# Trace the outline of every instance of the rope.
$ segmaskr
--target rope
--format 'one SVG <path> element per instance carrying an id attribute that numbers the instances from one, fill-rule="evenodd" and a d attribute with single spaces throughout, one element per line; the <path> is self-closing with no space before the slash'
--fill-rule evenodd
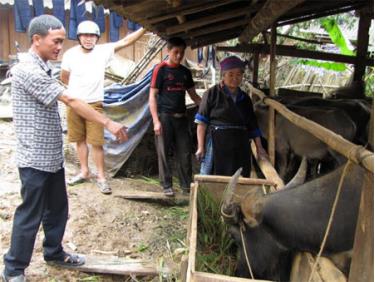
<path id="1" fill-rule="evenodd" d="M 247 265 L 252 280 L 254 277 L 250 263 L 248 257 L 247 253 L 246 242 L 245 242 L 243 233 L 245 230 L 244 222 L 242 220 L 240 223 L 240 233 L 241 237 L 242 245 L 244 252 Z"/>
<path id="2" fill-rule="evenodd" d="M 311 271 L 308 281 L 309 282 L 313 281 L 312 280 L 313 275 L 315 271 L 324 248 L 331 228 L 339 197 L 342 189 L 344 179 L 348 171 L 349 167 L 351 164 L 351 162 L 349 158 L 343 170 L 342 174 L 340 178 L 339 184 L 331 211 L 331 213 L 329 219 L 323 239 L 321 244 L 320 249 L 316 257 L 316 259 Z M 349 154 L 349 155 L 354 151 L 353 148 Z"/>

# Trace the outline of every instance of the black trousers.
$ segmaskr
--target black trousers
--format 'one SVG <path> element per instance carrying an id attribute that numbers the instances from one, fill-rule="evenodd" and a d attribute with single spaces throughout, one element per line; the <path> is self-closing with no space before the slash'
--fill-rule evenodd
<path id="1" fill-rule="evenodd" d="M 243 168 L 242 173 L 243 177 L 250 177 L 251 162 L 250 143 L 247 131 L 240 129 L 211 129 L 212 138 L 213 146 L 213 170 L 215 175 L 231 176 L 241 167 Z"/>
<path id="2" fill-rule="evenodd" d="M 155 136 L 155 141 L 158 158 L 159 177 L 161 184 L 164 189 L 172 188 L 172 184 L 171 157 L 168 151 L 172 148 L 174 148 L 174 156 L 175 154 L 177 172 L 181 188 L 186 190 L 190 189 L 190 184 L 192 180 L 191 145 L 192 147 L 190 128 L 187 118 L 183 117 L 177 118 L 165 113 L 160 113 L 159 118 L 162 125 L 162 135 L 159 136 Z"/>
<path id="3" fill-rule="evenodd" d="M 21 190 L 22 202 L 17 208 L 14 215 L 10 250 L 4 255 L 5 274 L 9 276 L 16 276 L 24 273 L 25 268 L 29 266 L 34 246 L 37 233 L 41 222 L 46 237 L 43 242 L 44 254 L 44 259 L 60 259 L 63 255 L 62 241 L 68 216 L 68 204 L 64 172 L 63 168 L 55 173 L 46 172 L 30 168 L 19 168 L 19 173 L 22 185 Z"/>

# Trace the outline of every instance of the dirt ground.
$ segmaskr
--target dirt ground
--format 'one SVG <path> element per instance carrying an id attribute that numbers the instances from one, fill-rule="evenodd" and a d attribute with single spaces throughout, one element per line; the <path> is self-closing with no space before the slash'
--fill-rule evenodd
<path id="1" fill-rule="evenodd" d="M 179 268 L 182 255 L 186 254 L 187 248 L 185 244 L 188 215 L 188 206 L 164 206 L 160 204 L 131 201 L 115 196 L 127 191 L 161 191 L 160 187 L 154 182 L 145 180 L 141 178 L 117 178 L 109 180 L 113 191 L 113 195 L 102 195 L 93 183 L 82 184 L 72 187 L 68 187 L 69 207 L 69 218 L 64 238 L 63 245 L 66 251 L 90 255 L 139 259 L 152 262 L 158 265 L 165 264 L 171 268 L 174 277 L 179 276 Z M 0 121 L 0 235 L 0 255 L 5 254 L 9 246 L 13 215 L 15 209 L 20 202 L 18 170 L 15 165 L 15 146 L 16 142 L 12 121 Z M 135 277 L 112 275 L 102 275 L 64 270 L 46 265 L 43 260 L 42 249 L 43 231 L 38 233 L 31 264 L 26 271 L 28 281 L 46 281 L 50 282 L 67 281 L 160 281 L 160 277 Z M 71 146 L 65 143 L 66 163 L 66 174 L 67 178 L 71 176 L 77 172 L 78 167 L 74 160 Z M 0 269 L 3 270 L 3 261 L 1 257 L 0 262 Z M 161 280 L 172 280 L 171 276 Z"/>

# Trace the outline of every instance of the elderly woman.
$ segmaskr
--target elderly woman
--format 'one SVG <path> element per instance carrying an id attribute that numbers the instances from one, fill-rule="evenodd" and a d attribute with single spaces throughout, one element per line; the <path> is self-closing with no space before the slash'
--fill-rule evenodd
<path id="1" fill-rule="evenodd" d="M 254 114 L 252 101 L 248 95 L 238 87 L 242 82 L 245 64 L 241 59 L 235 56 L 230 56 L 221 61 L 220 65 L 222 76 L 222 81 L 218 84 L 210 88 L 203 96 L 198 112 L 195 117 L 195 121 L 197 124 L 198 149 L 196 153 L 196 157 L 205 163 L 201 164 L 206 166 L 206 170 L 201 169 L 201 173 L 231 176 L 238 168 L 243 167 L 242 176 L 249 177 L 251 166 L 250 139 L 255 139 L 258 157 L 266 159 L 267 155 L 262 146 L 260 138 L 261 134 Z M 212 160 L 212 170 L 210 168 L 210 160 Z M 212 159 L 210 146 L 212 142 Z M 206 136 L 208 140 L 208 147 L 206 144 Z"/>

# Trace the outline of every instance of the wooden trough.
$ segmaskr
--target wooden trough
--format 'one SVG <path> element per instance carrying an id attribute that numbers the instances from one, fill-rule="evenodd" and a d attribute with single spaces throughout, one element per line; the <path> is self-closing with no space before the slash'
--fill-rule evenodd
<path id="1" fill-rule="evenodd" d="M 220 203 L 223 193 L 231 177 L 221 176 L 212 176 L 196 175 L 194 178 L 195 181 L 191 191 L 190 206 L 190 210 L 188 232 L 189 253 L 186 280 L 190 282 L 197 281 L 207 282 L 212 281 L 266 281 L 264 280 L 254 280 L 204 272 L 197 271 L 196 265 L 197 247 L 198 236 L 203 235 L 198 233 L 198 219 L 199 215 L 198 204 L 198 193 L 199 189 L 206 189 L 207 192 L 211 194 L 213 199 L 219 203 Z M 265 188 L 265 191 L 268 191 L 270 187 L 275 187 L 275 183 L 271 181 L 264 179 L 239 178 L 235 195 L 233 200 L 237 201 L 251 189 L 261 187 Z"/>
<path id="2" fill-rule="evenodd" d="M 208 282 L 231 281 L 269 281 L 265 280 L 249 279 L 211 273 L 197 271 L 196 259 L 199 252 L 197 244 L 198 240 L 198 236 L 203 236 L 203 234 L 199 234 L 198 220 L 199 216 L 198 199 L 200 189 L 204 189 L 209 192 L 214 200 L 220 203 L 224 191 L 231 178 L 224 176 L 212 176 L 196 175 L 194 184 L 192 188 L 190 199 L 190 210 L 188 232 L 189 255 L 186 276 L 183 280 L 191 282 L 196 281 Z M 294 282 L 307 281 L 314 265 L 315 259 L 310 253 L 297 253 L 293 260 L 293 266 L 291 272 L 290 281 Z M 314 274 L 311 281 L 316 282 L 328 281 L 341 282 L 347 281 L 345 275 L 339 271 L 333 263 L 328 258 L 321 258 L 318 264 L 317 270 Z M 249 190 L 256 188 L 263 187 L 264 193 L 269 193 L 277 185 L 272 181 L 264 179 L 243 178 L 239 178 L 235 195 L 233 200 L 238 202 Z M 185 274 L 183 269 L 182 273 Z"/>

